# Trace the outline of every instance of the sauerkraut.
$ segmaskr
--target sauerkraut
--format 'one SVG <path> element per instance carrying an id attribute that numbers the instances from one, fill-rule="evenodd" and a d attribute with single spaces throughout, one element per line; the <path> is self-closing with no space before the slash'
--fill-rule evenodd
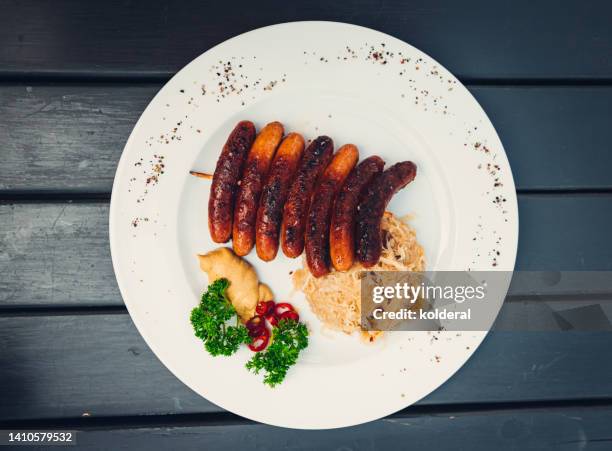
<path id="1" fill-rule="evenodd" d="M 350 333 L 360 330 L 360 302 L 361 272 L 365 269 L 356 262 L 349 271 L 343 272 L 332 270 L 331 274 L 318 278 L 313 277 L 304 262 L 304 268 L 294 272 L 293 279 L 295 287 L 304 293 L 312 310 L 327 328 Z M 425 271 L 425 259 L 423 249 L 417 241 L 415 232 L 406 222 L 389 212 L 385 212 L 381 224 L 384 235 L 382 255 L 378 263 L 373 267 L 367 269 L 373 271 Z"/>

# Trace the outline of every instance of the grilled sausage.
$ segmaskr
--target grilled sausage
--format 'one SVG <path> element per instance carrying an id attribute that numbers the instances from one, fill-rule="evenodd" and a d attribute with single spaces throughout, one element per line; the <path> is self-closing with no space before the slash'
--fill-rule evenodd
<path id="1" fill-rule="evenodd" d="M 356 233 L 356 251 L 358 259 L 364 267 L 371 267 L 379 261 L 382 250 L 382 244 L 381 221 L 386 207 L 394 194 L 403 188 L 416 177 L 416 165 L 410 161 L 406 161 L 395 164 L 376 177 L 368 188 L 358 206 Z"/>
<path id="2" fill-rule="evenodd" d="M 279 234 L 282 218 L 283 208 L 291 184 L 304 150 L 304 139 L 299 133 L 290 133 L 284 138 L 277 151 L 269 171 L 268 178 L 262 190 L 257 216 L 256 227 L 256 250 L 259 258 L 265 261 L 271 261 L 276 257 L 279 245 Z"/>
<path id="3" fill-rule="evenodd" d="M 311 273 L 316 277 L 320 277 L 330 272 L 329 240 L 331 213 L 335 197 L 347 177 L 357 162 L 359 155 L 357 147 L 350 143 L 341 147 L 325 170 L 320 182 L 315 190 L 308 216 L 305 237 L 305 246 L 306 260 Z"/>
<path id="4" fill-rule="evenodd" d="M 385 163 L 379 156 L 373 156 L 364 160 L 356 166 L 348 177 L 337 195 L 332 212 L 330 231 L 330 253 L 331 261 L 335 269 L 339 271 L 346 271 L 351 268 L 354 260 L 355 234 L 355 222 L 360 195 L 376 175 L 381 173 Z"/>
<path id="5" fill-rule="evenodd" d="M 333 152 L 333 140 L 326 136 L 319 136 L 306 149 L 295 178 L 289 191 L 283 212 L 283 219 L 281 227 L 281 246 L 285 255 L 291 258 L 295 258 L 301 254 L 304 247 L 304 237 L 305 227 L 313 190 L 321 174 L 329 162 Z"/>
<path id="6" fill-rule="evenodd" d="M 266 177 L 275 152 L 282 138 L 284 131 L 282 124 L 278 122 L 273 122 L 266 125 L 257 136 L 248 155 L 243 172 L 242 178 L 236 196 L 234 211 L 232 241 L 234 252 L 239 256 L 248 255 L 255 243 L 255 226 L 260 195 Z"/>
<path id="7" fill-rule="evenodd" d="M 228 138 L 217 161 L 216 168 L 213 176 L 208 206 L 208 222 L 210 234 L 214 242 L 223 243 L 228 241 L 232 232 L 232 219 L 235 196 L 243 166 L 256 134 L 254 123 L 247 121 L 241 121 L 235 127 Z"/>

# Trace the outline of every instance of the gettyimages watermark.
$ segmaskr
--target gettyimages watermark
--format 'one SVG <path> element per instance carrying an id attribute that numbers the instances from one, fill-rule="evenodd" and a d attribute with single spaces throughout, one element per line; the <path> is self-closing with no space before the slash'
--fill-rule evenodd
<path id="1" fill-rule="evenodd" d="M 528 272 L 480 271 L 441 271 L 417 272 L 364 271 L 361 275 L 361 328 L 366 331 L 422 330 L 433 331 L 441 330 L 456 331 L 572 331 L 612 331 L 612 272 L 575 271 L 571 272 L 532 271 Z"/>

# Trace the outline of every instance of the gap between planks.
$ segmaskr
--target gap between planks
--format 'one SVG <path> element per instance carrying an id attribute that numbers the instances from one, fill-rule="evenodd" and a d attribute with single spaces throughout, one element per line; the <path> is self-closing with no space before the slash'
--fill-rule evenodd
<path id="1" fill-rule="evenodd" d="M 86 83 L 91 84 L 154 84 L 166 83 L 177 73 L 168 71 L 115 71 L 111 70 L 93 71 L 59 71 L 55 70 L 29 71 L 0 71 L 0 84 L 18 84 L 39 83 L 70 84 Z M 467 87 L 472 86 L 486 86 L 507 87 L 528 86 L 547 87 L 612 86 L 612 77 L 595 77 L 591 78 L 581 77 L 537 78 L 539 77 L 495 78 L 459 77 L 458 80 Z"/>
<path id="2" fill-rule="evenodd" d="M 10 420 L 0 421 L 0 428 L 7 429 L 21 428 L 30 429 L 39 429 L 58 428 L 84 430 L 138 429 L 145 428 L 210 426 L 229 425 L 253 425 L 260 424 L 229 412 L 212 412 L 207 413 L 152 415 L 121 416 L 105 417 L 83 417 L 18 420 Z M 543 411 L 550 412 L 561 411 L 569 408 L 602 409 L 609 409 L 612 405 L 612 398 L 588 398 L 586 399 L 577 399 L 542 401 L 527 401 L 468 403 L 427 405 L 413 405 L 387 417 L 391 419 L 398 418 L 407 418 L 428 415 L 456 417 L 474 415 L 479 415 L 484 413 L 493 414 L 511 411 L 532 412 Z"/>
<path id="3" fill-rule="evenodd" d="M 22 305 L 0 306 L 0 318 L 11 317 L 62 316 L 82 316 L 105 315 L 125 315 L 129 313 L 125 305 L 98 305 L 92 304 L 76 305 L 59 305 L 47 304 L 45 305 Z M 608 301 L 612 298 L 612 293 L 604 292 L 599 293 L 580 294 L 520 295 L 510 295 L 505 298 L 505 303 L 517 303 L 538 301 L 539 302 L 559 302 L 576 301 L 585 302 Z"/>
<path id="4" fill-rule="evenodd" d="M 48 304 L 39 306 L 23 305 L 0 306 L 0 318 L 7 317 L 23 317 L 46 316 L 79 316 L 102 315 L 122 315 L 129 314 L 125 305 L 108 305 L 110 306 L 100 305 L 57 305 Z"/>

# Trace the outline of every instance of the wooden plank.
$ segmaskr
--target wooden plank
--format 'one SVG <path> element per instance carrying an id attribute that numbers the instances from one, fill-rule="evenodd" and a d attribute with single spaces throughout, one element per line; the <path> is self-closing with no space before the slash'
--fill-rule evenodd
<path id="1" fill-rule="evenodd" d="M 82 204 L 65 203 L 61 204 L 32 204 L 0 205 L 0 275 L 0 302 L 2 306 L 21 305 L 123 305 L 113 272 L 108 241 L 108 203 Z"/>
<path id="2" fill-rule="evenodd" d="M 147 104 L 161 86 L 157 84 L 132 86 L 121 84 L 114 85 L 94 84 L 76 86 L 75 85 L 0 85 L 0 137 L 3 143 L 3 163 L 0 167 L 0 190 L 23 191 L 32 190 L 110 192 L 117 163 L 131 129 Z M 608 129 L 612 119 L 612 87 L 473 87 L 469 88 L 482 104 L 499 132 L 511 162 L 518 190 L 549 189 L 612 189 L 612 180 L 607 169 L 612 163 L 612 145 L 608 137 Z"/>
<path id="3" fill-rule="evenodd" d="M 413 44 L 437 59 L 460 77 L 486 79 L 497 78 L 610 78 L 612 74 L 612 32 L 608 20 L 612 11 L 609 2 L 602 0 L 587 2 L 568 2 L 560 9 L 557 2 L 549 0 L 536 3 L 525 1 L 495 4 L 481 0 L 462 2 L 439 0 L 433 3 L 425 0 L 407 2 L 399 0 L 356 0 L 337 2 L 305 2 L 291 3 L 275 0 L 260 4 L 241 0 L 231 5 L 221 2 L 186 1 L 178 5 L 167 0 L 154 2 L 138 0 L 128 3 L 118 0 L 96 3 L 68 0 L 50 3 L 38 0 L 18 1 L 2 0 L 0 24 L 0 66 L 4 73 L 47 73 L 148 74 L 168 76 L 207 49 L 235 35 L 267 25 L 304 19 L 349 22 L 381 30 Z"/>
<path id="4" fill-rule="evenodd" d="M 217 407 L 192 392 L 166 370 L 145 344 L 126 313 L 117 315 L 9 317 L 0 319 L 0 360 L 2 368 L 0 375 L 0 390 L 6 394 L 0 401 L 0 417 L 6 420 L 31 417 L 80 417 L 84 415 L 109 415 L 147 413 L 175 413 L 194 411 L 219 411 Z"/>
<path id="5" fill-rule="evenodd" d="M 606 132 L 612 122 L 612 110 L 609 106 L 612 101 L 612 87 L 469 87 L 493 123 L 502 141 L 510 162 L 517 189 L 522 190 L 547 189 L 600 189 L 612 187 L 612 179 L 607 168 L 612 162 L 612 144 Z"/>
<path id="6" fill-rule="evenodd" d="M 62 305 L 86 307 L 98 305 L 115 306 L 123 305 L 113 273 L 108 242 L 108 203 L 0 204 L 0 275 L 0 307 Z M 599 238 L 607 236 L 612 218 L 612 196 L 586 195 L 560 196 L 529 195 L 519 197 L 520 221 L 519 248 L 516 269 L 524 271 L 612 270 L 612 248 L 602 244 Z M 545 284 L 529 286 L 529 294 L 558 293 L 559 288 Z M 591 292 L 611 290 L 610 283 L 600 277 Z M 550 218 L 562 219 L 551 225 Z"/>
<path id="7" fill-rule="evenodd" d="M 426 415 L 404 418 L 391 418 L 355 427 L 321 431 L 299 431 L 262 425 L 241 425 L 170 427 L 106 430 L 102 431 L 89 430 L 78 434 L 78 444 L 88 449 L 173 450 L 219 450 L 228 451 L 249 449 L 319 451 L 351 450 L 360 451 L 403 449 L 468 450 L 472 451 L 509 450 L 609 450 L 612 439 L 609 426 L 612 419 L 612 409 L 559 408 L 548 410 L 519 410 L 458 414 Z"/>
<path id="8" fill-rule="evenodd" d="M 0 190 L 49 190 L 103 192 L 110 193 L 117 164 L 126 141 L 140 114 L 160 87 L 157 86 L 60 86 L 0 86 L 0 134 L 3 144 L 3 163 L 0 169 Z"/>
<path id="9" fill-rule="evenodd" d="M 579 271 L 612 270 L 612 248 L 606 245 L 612 219 L 612 195 L 561 195 L 555 196 L 537 195 L 519 196 L 519 246 L 516 266 L 517 270 L 530 271 L 550 270 L 559 271 Z"/>
<path id="10" fill-rule="evenodd" d="M 194 393 L 179 382 L 154 356 L 137 332 L 128 315 L 99 315 L 12 317 L 0 317 L 0 421 L 13 420 L 115 416 L 216 412 L 220 409 Z M 468 403 L 503 403 L 528 400 L 538 402 L 587 398 L 607 399 L 612 391 L 612 363 L 600 357 L 608 354 L 612 341 L 612 333 L 522 333 L 498 332 L 490 335 L 476 353 L 458 373 L 439 389 L 418 403 L 422 405 L 456 405 Z"/>

